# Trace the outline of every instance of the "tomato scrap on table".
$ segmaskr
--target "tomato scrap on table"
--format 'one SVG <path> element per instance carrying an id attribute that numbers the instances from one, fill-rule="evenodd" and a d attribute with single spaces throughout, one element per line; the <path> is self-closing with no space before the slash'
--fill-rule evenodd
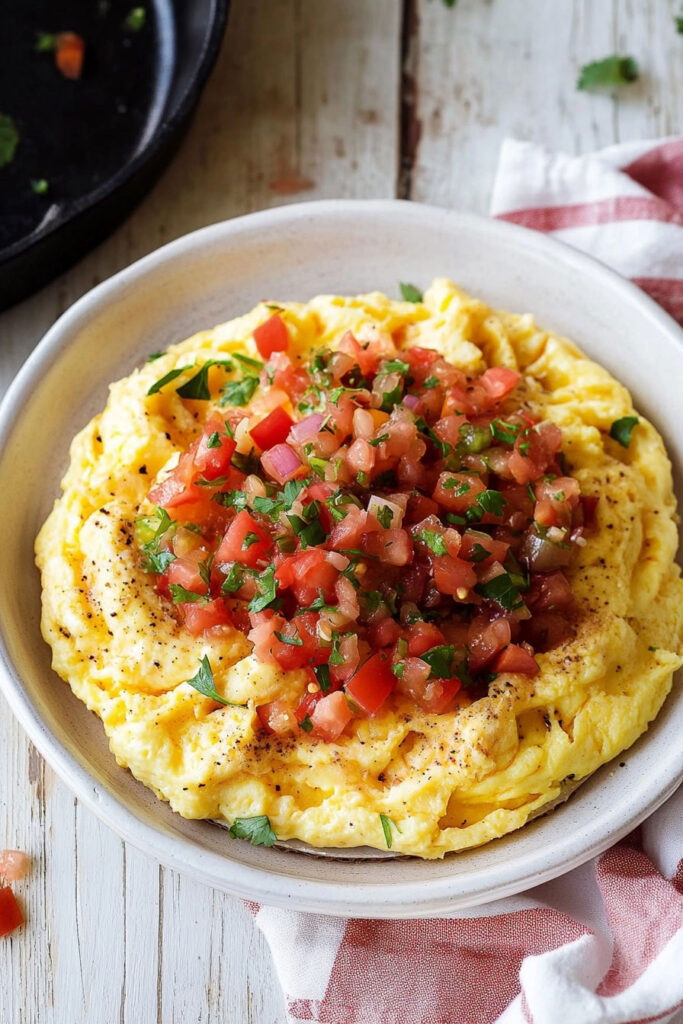
<path id="1" fill-rule="evenodd" d="M 594 516 L 596 499 L 581 496 L 578 482 L 564 467 L 561 430 L 551 422 L 536 420 L 520 396 L 520 373 L 500 365 L 470 378 L 433 348 L 396 348 L 391 338 L 378 332 L 363 345 L 348 331 L 333 349 L 316 349 L 306 361 L 292 355 L 285 315 L 278 310 L 253 332 L 262 361 L 238 355 L 204 364 L 191 380 L 174 370 L 149 390 L 173 385 L 180 397 L 212 403 L 202 433 L 181 456 L 175 469 L 148 493 L 157 513 L 137 520 L 144 569 L 155 575 L 157 589 L 184 628 L 211 639 L 235 627 L 249 636 L 256 658 L 286 670 L 307 670 L 311 679 L 298 706 L 280 698 L 256 709 L 264 728 L 281 736 L 310 733 L 329 742 L 338 738 L 352 718 L 376 714 L 399 694 L 433 715 L 452 710 L 465 694 L 475 700 L 498 673 L 537 674 L 535 652 L 548 650 L 571 635 L 572 590 L 564 573 Z M 209 365 L 233 376 L 215 396 L 208 390 Z"/>
<path id="2" fill-rule="evenodd" d="M 29 868 L 29 859 L 25 853 L 15 850 L 1 850 L 0 855 L 0 937 L 7 935 L 26 922 L 22 911 L 11 888 L 6 883 L 24 878 Z"/>

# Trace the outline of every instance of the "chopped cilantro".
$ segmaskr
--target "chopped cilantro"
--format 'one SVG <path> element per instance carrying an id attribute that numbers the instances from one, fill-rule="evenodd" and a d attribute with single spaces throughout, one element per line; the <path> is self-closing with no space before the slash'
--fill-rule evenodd
<path id="1" fill-rule="evenodd" d="M 615 440 L 624 448 L 628 448 L 630 444 L 632 433 L 634 428 L 639 422 L 638 416 L 626 416 L 613 422 L 610 428 L 609 435 Z"/>
<path id="2" fill-rule="evenodd" d="M 283 511 L 285 504 L 283 498 L 274 498 L 255 496 L 253 503 L 254 510 L 273 519 L 277 519 L 280 512 Z"/>
<path id="3" fill-rule="evenodd" d="M 415 536 L 418 541 L 430 549 L 436 556 L 442 556 L 448 553 L 445 541 L 443 535 L 435 530 L 431 530 L 427 528 L 424 528 L 417 532 Z"/>
<path id="4" fill-rule="evenodd" d="M 6 166 L 13 160 L 17 146 L 19 142 L 19 134 L 12 116 L 0 114 L 0 168 Z"/>
<path id="5" fill-rule="evenodd" d="M 444 517 L 446 521 L 449 525 L 457 525 L 455 526 L 465 525 L 467 521 L 463 516 L 460 516 L 453 513 L 447 513 Z"/>
<path id="6" fill-rule="evenodd" d="M 485 598 L 496 603 L 506 610 L 515 610 L 524 606 L 518 588 L 509 573 L 505 572 L 484 583 L 477 583 L 474 590 Z"/>
<path id="7" fill-rule="evenodd" d="M 205 655 L 201 660 L 200 667 L 194 677 L 186 681 L 192 687 L 205 696 L 223 705 L 243 706 L 230 701 L 224 698 L 216 692 L 212 669 L 208 657 Z"/>
<path id="8" fill-rule="evenodd" d="M 162 574 L 169 566 L 177 557 L 169 550 L 163 550 L 158 552 L 146 552 L 143 562 L 143 568 L 145 572 Z"/>
<path id="9" fill-rule="evenodd" d="M 276 600 L 277 587 L 277 583 L 275 579 L 275 565 L 271 564 L 260 575 L 255 578 L 257 593 L 250 602 L 248 608 L 249 612 L 258 612 L 263 610 Z"/>
<path id="10" fill-rule="evenodd" d="M 390 507 L 386 505 L 378 506 L 373 508 L 373 514 L 380 524 L 385 529 L 389 529 L 393 521 L 393 513 Z"/>
<path id="11" fill-rule="evenodd" d="M 222 442 L 218 431 L 214 431 L 207 439 L 207 448 L 212 449 L 221 447 Z"/>
<path id="12" fill-rule="evenodd" d="M 214 494 L 212 500 L 228 508 L 232 508 L 238 511 L 243 510 L 247 504 L 246 492 L 239 490 L 230 491 Z"/>
<path id="13" fill-rule="evenodd" d="M 221 589 L 224 593 L 233 593 L 240 589 L 244 583 L 245 572 L 249 571 L 237 563 L 234 563 L 231 567 L 229 572 L 222 584 Z"/>
<path id="14" fill-rule="evenodd" d="M 490 425 L 490 431 L 493 438 L 503 443 L 513 445 L 523 428 L 519 425 L 510 423 L 500 419 L 493 419 Z"/>
<path id="15" fill-rule="evenodd" d="M 499 491 L 487 489 L 477 496 L 477 502 L 485 512 L 489 513 L 495 516 L 501 516 L 503 512 L 503 507 L 505 500 L 503 496 Z"/>
<path id="16" fill-rule="evenodd" d="M 47 194 L 49 187 L 48 180 L 43 178 L 41 179 L 35 179 L 31 180 L 31 188 L 35 195 L 43 195 Z"/>
<path id="17" fill-rule="evenodd" d="M 292 646 L 303 646 L 303 640 L 298 634 L 290 636 L 278 631 L 275 631 L 275 636 L 284 644 Z"/>
<path id="18" fill-rule="evenodd" d="M 420 659 L 428 664 L 431 670 L 430 676 L 438 678 L 450 678 L 452 663 L 455 656 L 455 649 L 453 645 L 440 645 L 432 648 L 426 652 L 420 655 Z"/>
<path id="19" fill-rule="evenodd" d="M 639 69 L 635 60 L 629 56 L 623 57 L 615 54 L 598 61 L 588 63 L 582 67 L 577 84 L 579 90 L 589 91 L 595 89 L 618 86 L 636 81 L 639 76 Z"/>
<path id="20" fill-rule="evenodd" d="M 246 374 L 240 379 L 229 381 L 223 387 L 219 404 L 221 405 L 244 406 L 250 401 L 259 385 L 259 379 L 258 375 L 250 374 Z"/>
<path id="21" fill-rule="evenodd" d="M 285 504 L 288 508 L 290 508 L 301 492 L 308 484 L 308 480 L 297 479 L 288 481 L 284 486 L 283 493 Z"/>
<path id="22" fill-rule="evenodd" d="M 248 532 L 245 536 L 242 542 L 241 550 L 248 550 L 252 546 L 260 541 L 261 539 L 257 533 L 253 532 Z"/>
<path id="23" fill-rule="evenodd" d="M 258 472 L 260 467 L 259 459 L 252 448 L 249 453 L 245 454 L 234 451 L 231 462 L 234 467 L 246 475 L 250 475 Z"/>
<path id="24" fill-rule="evenodd" d="M 129 32 L 137 32 L 141 31 L 145 24 L 146 18 L 146 11 L 144 7 L 139 6 L 131 9 L 125 19 L 123 25 L 124 29 Z"/>
<path id="25" fill-rule="evenodd" d="M 303 550 L 324 542 L 327 536 L 319 517 L 320 504 L 317 500 L 306 505 L 301 516 L 291 513 L 287 513 L 287 518 L 295 534 L 299 539 Z"/>
<path id="26" fill-rule="evenodd" d="M 178 584 L 170 584 L 170 590 L 172 597 L 173 603 L 193 603 L 201 601 L 206 603 L 207 597 L 206 593 L 203 595 L 189 590 Z"/>
<path id="27" fill-rule="evenodd" d="M 418 303 L 423 301 L 423 294 L 417 287 L 409 283 L 399 282 L 400 291 L 402 298 L 406 301 L 414 303 Z"/>
<path id="28" fill-rule="evenodd" d="M 198 563 L 198 570 L 200 578 L 207 588 L 207 592 L 210 588 L 211 582 L 211 568 L 213 560 L 213 554 L 210 554 L 207 559 Z"/>
<path id="29" fill-rule="evenodd" d="M 410 370 L 410 363 L 398 359 L 395 359 L 385 362 L 381 365 L 380 372 L 381 374 L 398 373 L 402 376 L 406 376 Z"/>
<path id="30" fill-rule="evenodd" d="M 357 475 L 357 481 L 359 485 L 363 487 L 367 487 L 369 480 L 368 474 L 364 471 L 359 471 Z"/>
<path id="31" fill-rule="evenodd" d="M 331 681 L 329 667 L 327 664 L 322 664 L 314 667 L 313 670 L 320 689 L 322 693 L 327 693 L 331 688 Z"/>
<path id="32" fill-rule="evenodd" d="M 37 53 L 53 52 L 57 46 L 57 36 L 53 33 L 41 32 L 37 33 L 34 45 L 34 51 Z"/>
<path id="33" fill-rule="evenodd" d="M 382 443 L 389 439 L 389 434 L 385 433 L 381 435 L 368 441 L 369 445 L 373 447 L 378 447 Z"/>
<path id="34" fill-rule="evenodd" d="M 248 840 L 252 845 L 259 846 L 271 847 L 277 842 L 277 837 L 270 824 L 269 818 L 265 815 L 250 817 L 236 818 L 229 831 L 230 835 L 234 838 Z"/>
<path id="35" fill-rule="evenodd" d="M 344 658 L 339 651 L 340 635 L 336 633 L 333 636 L 333 645 L 329 660 L 329 664 L 334 665 L 344 664 Z"/>
<path id="36" fill-rule="evenodd" d="M 379 816 L 387 848 L 391 849 L 392 843 L 392 833 L 391 831 L 392 827 L 399 832 L 401 831 L 399 827 L 391 818 L 381 812 Z"/>
<path id="37" fill-rule="evenodd" d="M 205 362 L 201 367 L 198 373 L 184 384 L 176 389 L 177 393 L 181 398 L 206 401 L 212 399 L 208 385 L 208 374 L 211 367 L 219 365 L 229 369 L 232 367 L 232 360 L 227 359 L 212 359 Z"/>
<path id="38" fill-rule="evenodd" d="M 423 388 L 430 390 L 438 386 L 439 386 L 440 382 L 438 378 L 434 376 L 428 376 L 423 383 Z"/>
<path id="39" fill-rule="evenodd" d="M 459 432 L 460 439 L 458 447 L 471 454 L 477 454 L 491 446 L 491 436 L 490 431 L 481 426 L 467 422 L 461 425 Z"/>
<path id="40" fill-rule="evenodd" d="M 306 714 L 299 724 L 302 729 L 307 732 L 311 732 L 313 728 L 313 724 L 308 714 Z"/>
<path id="41" fill-rule="evenodd" d="M 478 563 L 483 561 L 490 556 L 491 552 L 478 542 L 475 542 L 469 554 L 469 560 L 473 562 Z"/>
<path id="42" fill-rule="evenodd" d="M 146 393 L 149 396 L 160 392 L 166 385 L 170 383 L 178 377 L 184 372 L 192 368 L 191 364 L 189 364 L 171 370 L 153 384 Z"/>

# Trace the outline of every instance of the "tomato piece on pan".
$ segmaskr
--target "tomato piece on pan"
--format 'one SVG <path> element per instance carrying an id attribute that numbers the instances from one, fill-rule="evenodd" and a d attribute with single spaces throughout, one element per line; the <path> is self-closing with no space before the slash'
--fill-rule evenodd
<path id="1" fill-rule="evenodd" d="M 372 714 L 379 709 L 395 687 L 396 679 L 391 669 L 391 661 L 389 655 L 384 652 L 379 652 L 371 657 L 361 666 L 353 677 L 346 683 L 345 688 L 348 695 L 365 713 Z"/>
<path id="2" fill-rule="evenodd" d="M 286 352 L 289 344 L 289 335 L 286 327 L 279 313 L 274 313 L 270 318 L 254 330 L 253 335 L 256 346 L 261 356 L 265 359 L 269 359 L 274 352 Z"/>

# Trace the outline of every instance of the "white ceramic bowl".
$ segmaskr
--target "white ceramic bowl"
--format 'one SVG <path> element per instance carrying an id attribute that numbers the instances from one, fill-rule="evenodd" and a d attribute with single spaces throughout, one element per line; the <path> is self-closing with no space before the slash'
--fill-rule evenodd
<path id="1" fill-rule="evenodd" d="M 621 759 L 626 766 L 606 765 L 554 813 L 482 848 L 430 863 L 411 858 L 370 859 L 314 857 L 289 850 L 255 848 L 230 838 L 215 824 L 183 820 L 114 762 L 100 724 L 50 669 L 50 653 L 39 632 L 40 588 L 33 562 L 33 541 L 58 491 L 72 436 L 106 403 L 108 382 L 129 373 L 149 353 L 249 309 L 259 298 L 305 300 L 318 293 L 355 293 L 377 289 L 396 295 L 399 279 L 424 286 L 435 276 L 446 275 L 495 306 L 534 313 L 539 323 L 569 336 L 631 388 L 636 404 L 663 432 L 680 481 L 683 456 L 680 409 L 683 351 L 680 328 L 641 292 L 598 263 L 543 236 L 507 224 L 403 202 L 335 201 L 283 207 L 208 227 L 164 247 L 91 291 L 61 317 L 23 367 L 0 409 L 0 474 L 5 542 L 0 547 L 1 684 L 10 705 L 39 750 L 77 796 L 123 837 L 163 862 L 222 889 L 270 904 L 331 914 L 379 917 L 433 916 L 517 892 L 577 866 L 627 833 L 675 790 L 683 772 L 683 702 L 673 693 L 652 728 Z"/>

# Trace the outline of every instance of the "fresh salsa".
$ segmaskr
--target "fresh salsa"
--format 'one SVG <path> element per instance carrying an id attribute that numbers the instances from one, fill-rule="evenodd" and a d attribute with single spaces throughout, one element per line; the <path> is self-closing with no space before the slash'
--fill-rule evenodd
<path id="1" fill-rule="evenodd" d="M 282 736 L 308 732 L 328 741 L 337 739 L 353 716 L 375 715 L 400 694 L 434 715 L 451 710 L 465 693 L 475 700 L 498 673 L 537 674 L 536 652 L 550 649 L 571 635 L 572 591 L 564 573 L 593 518 L 596 500 L 581 496 L 578 482 L 563 466 L 561 429 L 533 416 L 522 398 L 519 372 L 499 365 L 470 378 L 435 350 L 421 347 L 397 348 L 387 335 L 375 332 L 362 344 L 348 331 L 334 349 L 318 349 L 306 360 L 292 356 L 286 314 L 277 310 L 253 333 L 261 361 L 236 354 L 167 373 L 149 393 L 172 387 L 183 400 L 211 405 L 201 434 L 181 456 L 175 469 L 148 493 L 156 512 L 136 522 L 142 564 L 179 623 L 193 634 L 216 637 L 235 627 L 249 636 L 256 658 L 286 670 L 306 670 L 311 679 L 298 706 L 280 698 L 257 709 L 264 728 Z M 203 692 L 214 693 L 208 661 L 202 684 L 192 681 Z"/>

